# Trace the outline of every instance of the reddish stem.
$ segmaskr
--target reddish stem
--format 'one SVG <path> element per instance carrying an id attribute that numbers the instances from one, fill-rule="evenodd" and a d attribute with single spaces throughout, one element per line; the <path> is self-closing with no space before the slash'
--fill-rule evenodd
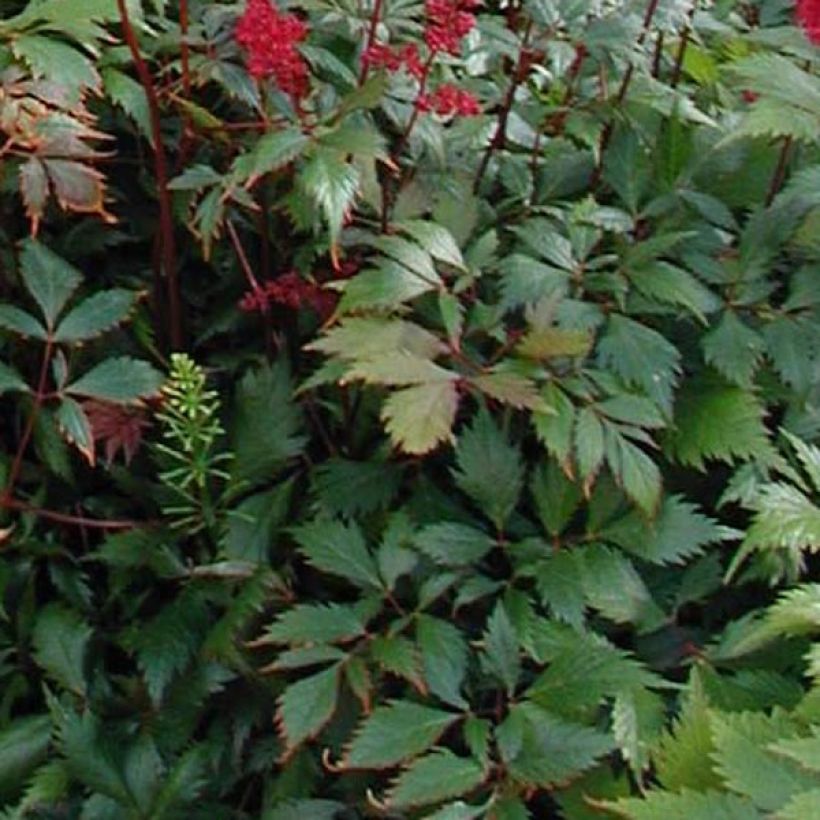
<path id="1" fill-rule="evenodd" d="M 159 206 L 162 268 L 167 281 L 169 325 L 169 342 L 174 349 L 181 349 L 183 345 L 182 316 L 178 277 L 176 267 L 176 254 L 170 192 L 168 188 L 168 163 L 162 138 L 159 100 L 154 82 L 146 62 L 141 53 L 138 41 L 129 16 L 125 0 L 117 0 L 124 39 L 128 47 L 148 104 L 154 154 L 154 162 Z"/>
<path id="2" fill-rule="evenodd" d="M 375 0 L 370 19 L 364 54 L 374 45 L 378 26 L 381 16 L 383 0 Z M 363 85 L 367 78 L 369 70 L 369 64 L 367 60 L 363 59 L 359 79 L 359 86 Z"/>
<path id="3" fill-rule="evenodd" d="M 128 520 L 108 519 L 91 519 L 86 517 L 67 514 L 32 506 L 24 502 L 10 498 L 5 497 L 0 500 L 0 507 L 16 510 L 21 512 L 33 514 L 51 521 L 83 527 L 101 529 L 132 529 L 142 525 L 139 521 Z"/>
<path id="4" fill-rule="evenodd" d="M 46 394 L 46 383 L 52 352 L 52 341 L 49 334 L 46 344 L 38 380 L 33 407 L 18 445 L 10 471 L 6 486 L 0 499 L 0 506 L 10 506 L 11 498 L 21 471 L 24 454 L 32 436 L 38 415 Z"/>

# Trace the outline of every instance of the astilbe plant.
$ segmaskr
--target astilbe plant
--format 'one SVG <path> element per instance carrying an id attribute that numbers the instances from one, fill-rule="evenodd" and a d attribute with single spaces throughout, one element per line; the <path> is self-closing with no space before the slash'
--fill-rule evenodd
<path id="1" fill-rule="evenodd" d="M 820 92 L 816 3 L 623 0 L 490 4 L 469 0 L 164 3 L 0 1 L 0 438 L 0 550 L 0 804 L 4 817 L 127 818 L 564 818 L 803 820 L 818 814 L 816 590 L 820 317 Z"/>

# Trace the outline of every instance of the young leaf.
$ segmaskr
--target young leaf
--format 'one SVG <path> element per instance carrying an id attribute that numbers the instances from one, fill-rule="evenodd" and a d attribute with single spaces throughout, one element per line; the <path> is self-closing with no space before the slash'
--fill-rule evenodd
<path id="1" fill-rule="evenodd" d="M 391 808 L 400 810 L 437 803 L 467 794 L 483 782 L 485 774 L 481 766 L 472 759 L 460 757 L 442 748 L 416 760 L 398 777 L 391 790 L 386 802 Z"/>
<path id="2" fill-rule="evenodd" d="M 393 766 L 428 750 L 459 717 L 457 714 L 434 709 L 407 701 L 398 701 L 389 705 L 377 707 L 364 722 L 353 739 L 344 758 L 343 765 L 350 768 L 381 769 Z"/>
<path id="3" fill-rule="evenodd" d="M 338 693 L 339 674 L 341 668 L 338 664 L 297 681 L 286 688 L 280 698 L 276 717 L 286 743 L 286 754 L 291 752 L 303 742 L 316 736 L 331 718 L 335 710 Z"/>
<path id="4" fill-rule="evenodd" d="M 128 357 L 119 357 L 105 360 L 93 368 L 74 382 L 66 387 L 66 392 L 70 394 L 84 396 L 116 403 L 128 403 L 157 395 L 163 381 L 163 375 L 146 362 Z"/>
<path id="5" fill-rule="evenodd" d="M 644 799 L 626 798 L 607 804 L 607 808 L 619 816 L 631 820 L 707 820 L 764 820 L 764 816 L 750 802 L 734 795 L 711 791 L 699 792 L 686 789 L 678 793 L 658 791 L 649 791 Z"/>
<path id="6" fill-rule="evenodd" d="M 355 522 L 346 523 L 336 520 L 317 520 L 294 529 L 294 535 L 308 561 L 317 569 L 345 578 L 355 585 L 367 588 L 382 589 L 382 584 L 376 561 L 368 550 L 360 529 Z"/>

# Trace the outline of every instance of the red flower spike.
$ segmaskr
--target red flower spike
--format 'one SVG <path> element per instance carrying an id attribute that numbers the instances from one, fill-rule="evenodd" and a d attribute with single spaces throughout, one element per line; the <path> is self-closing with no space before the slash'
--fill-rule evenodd
<path id="1" fill-rule="evenodd" d="M 435 92 L 421 95 L 417 102 L 419 109 L 426 112 L 433 112 L 442 116 L 474 116 L 481 113 L 481 108 L 477 99 L 470 93 L 452 85 L 444 84 L 437 88 Z"/>
<path id="2" fill-rule="evenodd" d="M 258 79 L 271 78 L 280 90 L 297 100 L 307 95 L 309 82 L 308 66 L 295 46 L 307 36 L 308 28 L 304 22 L 292 14 L 282 14 L 267 0 L 248 0 L 246 10 L 237 23 L 235 34 L 237 42 L 246 50 L 249 74 Z"/>
<path id="3" fill-rule="evenodd" d="M 796 11 L 797 22 L 803 30 L 809 41 L 816 45 L 820 45 L 820 0 L 797 0 Z"/>
<path id="4" fill-rule="evenodd" d="M 427 19 L 424 37 L 425 41 L 432 52 L 442 51 L 455 56 L 459 53 L 461 46 L 461 41 L 475 26 L 475 18 L 471 11 L 479 4 L 474 0 L 425 0 L 425 11 Z"/>

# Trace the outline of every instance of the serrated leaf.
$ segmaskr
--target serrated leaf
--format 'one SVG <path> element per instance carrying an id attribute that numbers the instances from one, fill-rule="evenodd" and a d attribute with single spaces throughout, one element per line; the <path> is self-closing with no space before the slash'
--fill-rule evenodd
<path id="1" fill-rule="evenodd" d="M 549 413 L 550 409 L 543 400 L 534 382 L 520 375 L 499 370 L 495 372 L 482 374 L 469 379 L 470 384 L 491 398 L 518 409 L 524 409 Z"/>
<path id="2" fill-rule="evenodd" d="M 143 137 L 153 146 L 153 135 L 151 127 L 149 106 L 145 91 L 140 83 L 124 73 L 111 67 L 106 67 L 101 70 L 104 91 L 114 104 L 118 106 L 134 121 Z"/>
<path id="3" fill-rule="evenodd" d="M 78 614 L 58 604 L 51 604 L 42 610 L 37 619 L 32 636 L 36 661 L 53 679 L 75 694 L 85 696 L 87 689 L 87 681 L 84 667 L 87 648 L 93 631 Z"/>
<path id="4" fill-rule="evenodd" d="M 816 788 L 811 790 L 799 793 L 790 799 L 779 811 L 777 816 L 779 820 L 806 820 L 807 818 L 820 817 L 820 788 Z"/>
<path id="5" fill-rule="evenodd" d="M 701 341 L 705 361 L 716 369 L 729 381 L 744 387 L 751 386 L 754 374 L 765 350 L 764 340 L 759 334 L 739 319 L 735 311 L 726 311 L 717 327 L 704 336 Z"/>
<path id="6" fill-rule="evenodd" d="M 253 484 L 269 481 L 287 462 L 301 452 L 305 440 L 301 433 L 302 417 L 300 409 L 293 398 L 293 390 L 288 365 L 283 359 L 278 362 L 248 371 L 239 382 L 234 403 L 232 447 L 235 455 L 231 468 L 232 477 L 235 481 Z"/>
<path id="7" fill-rule="evenodd" d="M 456 451 L 457 468 L 453 473 L 456 483 L 475 503 L 500 532 L 516 505 L 523 487 L 524 465 L 518 448 L 511 444 L 498 428 L 488 412 L 482 411 L 475 419 L 472 425 L 462 432 L 458 440 Z"/>
<path id="8" fill-rule="evenodd" d="M 598 343 L 598 354 L 602 365 L 618 374 L 627 382 L 640 388 L 662 408 L 669 413 L 671 409 L 673 388 L 677 383 L 680 370 L 680 353 L 668 340 L 657 332 L 625 316 L 615 314 L 610 317 L 606 332 Z"/>
<path id="9" fill-rule="evenodd" d="M 634 689 L 620 692 L 615 699 L 612 712 L 612 732 L 623 756 L 636 776 L 640 778 L 650 762 L 649 751 L 657 740 L 666 720 L 666 707 L 662 697 L 646 689 Z"/>
<path id="10" fill-rule="evenodd" d="M 90 297 L 71 310 L 59 324 L 54 334 L 54 341 L 64 343 L 75 343 L 93 338 L 126 320 L 137 300 L 138 294 L 134 292 L 120 289 L 113 289 L 100 292 Z"/>
<path id="11" fill-rule="evenodd" d="M 462 635 L 456 627 L 445 621 L 422 614 L 417 620 L 416 635 L 421 653 L 425 679 L 430 692 L 445 702 L 458 708 L 466 708 L 468 704 L 461 693 L 461 689 L 467 670 L 468 651 Z"/>
<path id="12" fill-rule="evenodd" d="M 0 328 L 7 330 L 25 337 L 36 338 L 42 340 L 46 340 L 48 334 L 46 330 L 40 322 L 28 313 L 12 305 L 2 304 L 0 307 Z"/>
<path id="13" fill-rule="evenodd" d="M 660 470 L 657 465 L 644 451 L 625 436 L 620 434 L 614 426 L 608 425 L 604 428 L 605 436 L 605 452 L 608 465 L 614 476 L 617 484 L 622 487 L 627 496 L 648 516 L 654 516 L 661 498 L 662 482 Z"/>
<path id="14" fill-rule="evenodd" d="M 559 466 L 555 459 L 549 459 L 546 463 L 542 463 L 533 473 L 530 483 L 530 490 L 537 515 L 548 534 L 554 537 L 560 534 L 567 526 L 582 500 L 582 489 L 575 483 L 569 480 Z"/>
<path id="15" fill-rule="evenodd" d="M 316 151 L 303 167 L 299 177 L 300 186 L 321 210 L 328 224 L 331 246 L 337 243 L 345 218 L 352 207 L 359 188 L 360 174 L 356 167 L 347 161 L 343 152 Z"/>
<path id="16" fill-rule="evenodd" d="M 585 407 L 578 415 L 577 423 L 575 429 L 575 442 L 576 458 L 580 476 L 585 482 L 586 486 L 591 485 L 602 465 L 605 453 L 604 427 L 592 407 Z"/>
<path id="17" fill-rule="evenodd" d="M 396 224 L 395 228 L 408 234 L 433 257 L 440 261 L 462 270 L 466 270 L 461 252 L 455 239 L 447 229 L 437 223 L 419 220 L 407 220 Z"/>
<path id="18" fill-rule="evenodd" d="M 23 60 L 31 69 L 33 76 L 50 79 L 59 77 L 61 82 L 79 98 L 82 92 L 88 88 L 98 89 L 100 81 L 99 76 L 90 60 L 80 51 L 57 39 L 35 34 L 20 34 L 13 39 L 12 48 L 17 58 Z"/>
<path id="19" fill-rule="evenodd" d="M 717 460 L 732 464 L 738 459 L 766 455 L 771 448 L 764 421 L 765 409 L 754 395 L 740 388 L 715 379 L 703 378 L 690 380 L 678 396 L 675 411 L 675 424 L 667 439 L 668 450 L 679 462 L 702 470 L 706 460 Z"/>
<path id="20" fill-rule="evenodd" d="M 383 669 L 408 681 L 418 690 L 426 694 L 426 687 L 422 676 L 421 657 L 418 649 L 412 641 L 399 636 L 378 636 L 371 643 L 370 650 L 373 660 Z"/>
<path id="21" fill-rule="evenodd" d="M 536 588 L 543 604 L 548 607 L 554 618 L 571 625 L 578 629 L 583 627 L 586 602 L 583 592 L 583 569 L 580 563 L 570 551 L 559 551 L 545 559 L 536 576 Z"/>
<path id="22" fill-rule="evenodd" d="M 407 453 L 421 455 L 452 439 L 452 429 L 459 401 L 458 393 L 454 381 L 449 380 L 417 385 L 392 392 L 382 406 L 381 417 L 395 445 Z"/>
<path id="23" fill-rule="evenodd" d="M 342 383 L 358 378 L 366 383 L 398 386 L 433 383 L 443 381 L 453 381 L 458 378 L 458 374 L 441 367 L 428 359 L 417 357 L 404 351 L 387 351 L 380 355 L 358 360 L 349 368 Z"/>
<path id="24" fill-rule="evenodd" d="M 300 550 L 310 564 L 318 569 L 342 577 L 359 587 L 381 589 L 382 583 L 375 559 L 368 550 L 360 529 L 355 522 L 344 523 L 338 520 L 317 520 L 300 526 L 293 531 L 294 536 L 300 546 Z"/>
<path id="25" fill-rule="evenodd" d="M 94 398 L 115 403 L 129 403 L 157 395 L 163 382 L 162 374 L 146 362 L 128 357 L 108 358 L 93 368 L 74 382 L 66 387 L 66 393 Z"/>
<path id="26" fill-rule="evenodd" d="M 7 802 L 18 794 L 23 784 L 27 782 L 30 774 L 46 759 L 51 740 L 52 723 L 48 715 L 30 715 L 10 721 L 0 732 L 0 800 Z"/>
<path id="27" fill-rule="evenodd" d="M 20 166 L 19 177 L 20 190 L 26 210 L 26 214 L 31 224 L 31 232 L 33 236 L 37 235 L 40 221 L 44 212 L 49 193 L 49 181 L 46 169 L 41 159 L 36 156 L 31 156 Z"/>
<path id="28" fill-rule="evenodd" d="M 566 357 L 585 357 L 590 351 L 593 341 L 593 336 L 589 331 L 581 330 L 564 329 L 556 327 L 543 327 L 529 330 L 516 347 L 515 352 L 521 356 L 537 360 Z"/>
<path id="29" fill-rule="evenodd" d="M 296 644 L 331 643 L 351 640 L 365 633 L 365 625 L 360 615 L 352 607 L 332 603 L 327 605 L 321 604 L 300 604 L 281 613 L 273 624 L 268 627 L 262 641 L 270 643 L 292 643 Z"/>
<path id="30" fill-rule="evenodd" d="M 485 774 L 481 766 L 469 758 L 458 757 L 448 750 L 440 749 L 414 761 L 397 779 L 391 789 L 386 804 L 394 809 L 405 809 L 442 802 L 468 793 L 483 782 Z"/>
<path id="31" fill-rule="evenodd" d="M 416 324 L 407 321 L 372 317 L 362 318 L 354 317 L 345 319 L 339 324 L 329 330 L 318 340 L 308 345 L 308 349 L 322 352 L 328 355 L 336 355 L 351 362 L 377 357 L 387 351 L 406 352 L 419 358 L 432 359 L 444 352 L 446 348 L 435 335 Z"/>
<path id="32" fill-rule="evenodd" d="M 474 565 L 495 547 L 495 542 L 485 533 L 473 527 L 453 522 L 444 522 L 423 527 L 413 538 L 414 545 L 422 552 L 444 566 L 463 566 Z"/>
<path id="33" fill-rule="evenodd" d="M 633 270 L 627 269 L 627 274 L 635 287 L 641 294 L 656 301 L 686 308 L 703 323 L 706 324 L 706 314 L 714 312 L 721 304 L 716 296 L 687 271 L 679 267 L 663 261 L 656 261 L 649 266 Z"/>
<path id="34" fill-rule="evenodd" d="M 519 641 L 503 603 L 498 602 L 487 623 L 483 638 L 482 664 L 485 670 L 496 677 L 504 686 L 509 697 L 513 697 L 521 672 L 521 663 L 519 649 Z"/>
<path id="35" fill-rule="evenodd" d="M 766 750 L 766 746 L 782 738 L 788 738 L 796 733 L 796 729 L 791 722 L 774 714 L 770 717 L 760 713 L 743 712 L 735 714 L 714 714 L 711 719 L 712 735 L 715 748 L 713 756 L 718 773 L 722 776 L 728 788 L 751 799 L 754 804 L 763 810 L 776 811 L 798 793 L 818 786 L 818 777 L 803 771 L 794 761 L 777 756 Z"/>
<path id="36" fill-rule="evenodd" d="M 520 713 L 523 719 L 520 751 L 513 757 L 508 766 L 510 773 L 515 780 L 525 785 L 547 788 L 576 776 L 592 766 L 602 756 L 610 752 L 614 745 L 613 739 L 608 735 L 583 725 L 567 722 L 532 704 L 521 704 L 510 710 Z"/>
<path id="37" fill-rule="evenodd" d="M 336 708 L 340 669 L 339 664 L 297 681 L 286 688 L 278 700 L 277 721 L 283 733 L 286 744 L 286 753 L 290 752 L 305 741 L 316 736 L 331 718 Z"/>
<path id="38" fill-rule="evenodd" d="M 539 439 L 547 449 L 564 467 L 569 468 L 576 414 L 575 407 L 567 395 L 554 384 L 548 384 L 542 392 L 542 397 L 549 412 L 534 412 L 532 417 L 534 426 Z"/>
<path id="39" fill-rule="evenodd" d="M 797 763 L 803 768 L 816 772 L 820 772 L 820 727 L 813 726 L 811 736 L 777 741 L 768 747 L 770 751 L 789 758 Z"/>
<path id="40" fill-rule="evenodd" d="M 263 135 L 249 154 L 242 155 L 234 162 L 232 173 L 237 182 L 250 186 L 258 179 L 267 174 L 276 171 L 292 162 L 300 156 L 309 143 L 309 138 L 298 128 L 287 128 L 286 129 Z"/>
<path id="41" fill-rule="evenodd" d="M 378 769 L 389 768 L 426 751 L 435 744 L 444 732 L 460 717 L 456 714 L 435 709 L 408 701 L 396 701 L 389 705 L 377 707 L 361 726 L 352 741 L 344 758 L 343 765 L 350 768 Z"/>
<path id="42" fill-rule="evenodd" d="M 82 280 L 82 276 L 75 268 L 44 245 L 34 240 L 29 240 L 24 243 L 20 259 L 22 278 L 27 289 L 39 306 L 48 329 L 52 330 L 61 311 Z"/>
<path id="43" fill-rule="evenodd" d="M 320 506 L 331 515 L 344 515 L 351 516 L 387 508 L 398 490 L 403 475 L 400 466 L 394 463 L 379 461 L 355 461 L 339 457 L 329 459 L 315 470 L 313 480 L 313 488 Z"/>
<path id="44" fill-rule="evenodd" d="M 61 401 L 55 415 L 60 431 L 69 444 L 74 444 L 91 466 L 95 464 L 95 452 L 93 432 L 88 418 L 80 404 L 69 397 L 64 397 Z"/>
<path id="45" fill-rule="evenodd" d="M 607 808 L 619 816 L 633 820 L 712 820 L 764 820 L 763 815 L 750 803 L 737 796 L 713 791 L 699 792 L 686 789 L 679 793 L 652 791 L 647 793 L 645 799 L 629 798 L 623 799 L 607 804 Z"/>

